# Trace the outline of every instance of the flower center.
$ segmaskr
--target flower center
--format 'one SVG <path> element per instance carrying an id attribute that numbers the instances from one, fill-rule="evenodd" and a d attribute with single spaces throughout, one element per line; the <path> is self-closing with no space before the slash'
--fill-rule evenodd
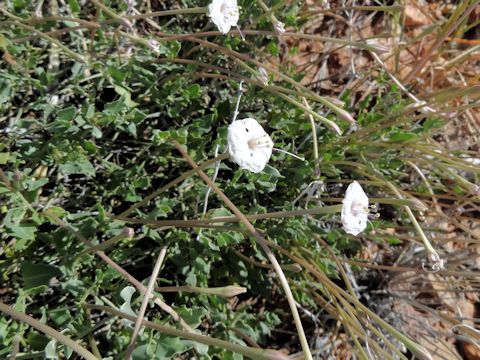
<path id="1" fill-rule="evenodd" d="M 360 203 L 353 201 L 351 207 L 351 211 L 354 216 L 358 216 L 361 214 L 368 214 L 370 213 L 369 209 Z"/>
<path id="2" fill-rule="evenodd" d="M 226 3 L 228 2 L 223 2 L 221 6 L 220 7 L 220 11 L 223 16 L 227 18 L 236 16 L 238 12 L 237 8 L 234 6 L 230 6 Z"/>
<path id="3" fill-rule="evenodd" d="M 268 140 L 268 138 L 264 140 L 261 139 L 265 137 L 265 135 L 263 135 L 258 138 L 248 140 L 247 143 L 250 150 L 255 150 L 264 147 L 270 147 L 270 143 Z"/>
<path id="4" fill-rule="evenodd" d="M 377 219 L 381 216 L 380 215 L 377 210 L 379 210 L 377 206 L 373 204 L 369 206 L 365 206 L 361 204 L 361 203 L 357 201 L 353 201 L 351 207 L 351 212 L 354 217 L 361 217 L 362 215 L 366 215 L 368 219 Z"/>

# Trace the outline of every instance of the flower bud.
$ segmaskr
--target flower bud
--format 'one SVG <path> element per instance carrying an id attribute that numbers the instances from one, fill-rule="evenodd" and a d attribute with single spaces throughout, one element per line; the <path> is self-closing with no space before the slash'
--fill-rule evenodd
<path id="1" fill-rule="evenodd" d="M 208 288 L 208 293 L 211 294 L 226 297 L 233 297 L 243 293 L 246 293 L 247 289 L 247 288 L 239 286 L 231 285 L 228 286 L 215 288 Z"/>

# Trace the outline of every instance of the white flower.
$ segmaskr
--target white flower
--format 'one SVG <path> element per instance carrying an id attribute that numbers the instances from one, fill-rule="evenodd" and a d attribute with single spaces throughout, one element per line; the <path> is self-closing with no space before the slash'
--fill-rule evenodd
<path id="1" fill-rule="evenodd" d="M 252 118 L 247 118 L 242 120 L 237 120 L 231 123 L 228 129 L 227 141 L 229 146 L 228 150 L 232 160 L 242 168 L 257 173 L 262 171 L 271 157 L 273 146 L 273 142 L 270 137 L 256 120 Z"/>
<path id="2" fill-rule="evenodd" d="M 366 228 L 369 214 L 369 201 L 367 196 L 358 182 L 355 181 L 349 185 L 347 189 L 343 200 L 343 204 L 341 216 L 341 220 L 343 225 L 343 229 L 348 233 L 356 236 Z"/>
<path id="3" fill-rule="evenodd" d="M 232 26 L 236 26 L 239 19 L 239 10 L 236 0 L 213 0 L 208 7 L 209 15 L 214 23 L 223 34 L 227 34 Z"/>

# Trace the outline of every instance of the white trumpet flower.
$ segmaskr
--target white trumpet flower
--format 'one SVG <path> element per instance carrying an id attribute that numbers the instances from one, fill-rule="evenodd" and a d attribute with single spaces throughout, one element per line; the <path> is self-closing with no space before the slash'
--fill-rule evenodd
<path id="1" fill-rule="evenodd" d="M 242 169 L 246 169 L 255 173 L 261 172 L 264 168 L 272 155 L 273 143 L 270 137 L 256 120 L 252 118 L 245 118 L 247 119 L 233 121 L 228 128 L 227 140 L 228 142 L 228 150 L 232 161 L 238 164 Z"/>
<path id="2" fill-rule="evenodd" d="M 343 200 L 343 204 L 341 216 L 341 220 L 343 225 L 343 229 L 348 233 L 356 236 L 366 228 L 369 215 L 369 199 L 358 182 L 355 181 L 349 185 L 347 189 Z"/>
<path id="3" fill-rule="evenodd" d="M 236 0 L 213 0 L 208 7 L 208 11 L 210 17 L 214 23 L 223 34 L 227 34 L 230 30 L 230 28 L 236 26 L 239 19 L 239 10 Z"/>

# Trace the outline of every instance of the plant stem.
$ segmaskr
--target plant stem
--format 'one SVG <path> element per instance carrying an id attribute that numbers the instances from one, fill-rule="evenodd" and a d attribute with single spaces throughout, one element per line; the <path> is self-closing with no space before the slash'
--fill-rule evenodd
<path id="1" fill-rule="evenodd" d="M 438 254 L 429 241 L 415 217 L 409 206 L 405 205 L 404 206 L 404 207 L 413 225 L 420 237 L 427 251 L 428 252 L 435 255 L 439 258 L 440 258 Z M 404 198 L 401 194 L 393 184 L 388 181 L 385 181 L 385 183 L 395 194 L 400 199 Z"/>
<path id="2" fill-rule="evenodd" d="M 99 360 L 96 356 L 71 339 L 71 338 L 66 336 L 52 328 L 46 325 L 26 314 L 17 311 L 0 301 L 0 311 L 6 314 L 16 320 L 26 323 L 34 328 L 47 335 L 53 338 L 64 345 L 70 348 L 78 354 L 87 360 Z"/>
<path id="3" fill-rule="evenodd" d="M 274 90 L 271 90 L 271 92 L 291 103 L 306 112 L 310 115 L 314 117 L 333 130 L 339 135 L 342 135 L 342 131 L 340 130 L 339 126 L 332 121 L 324 117 L 313 111 L 308 107 L 293 99 L 281 93 Z"/>
<path id="4" fill-rule="evenodd" d="M 167 326 L 162 325 L 145 320 L 143 320 L 142 325 L 168 335 L 179 337 L 189 340 L 208 345 L 218 347 L 232 351 L 254 359 L 263 360 L 271 360 L 275 359 L 282 360 L 288 360 L 289 358 L 285 355 L 277 351 L 268 349 L 258 349 L 232 343 L 211 337 L 183 331 Z M 106 306 L 98 305 L 84 304 L 83 306 L 89 309 L 103 311 L 128 320 L 135 321 L 136 317 Z"/>
<path id="5" fill-rule="evenodd" d="M 133 223 L 137 223 L 159 227 L 160 226 L 194 226 L 215 223 L 219 223 L 242 222 L 237 216 L 229 216 L 225 217 L 218 217 L 209 219 L 189 220 L 148 220 L 117 217 L 115 218 L 119 220 Z M 289 211 L 275 212 L 261 214 L 243 215 L 248 221 L 257 220 L 283 218 L 308 215 L 329 214 L 338 213 L 342 211 L 342 204 L 338 204 L 336 205 L 326 206 L 317 208 L 296 210 Z"/>
<path id="6" fill-rule="evenodd" d="M 317 179 L 321 176 L 319 157 L 318 145 L 318 141 L 315 121 L 314 121 L 312 113 L 308 113 L 307 116 L 309 120 L 311 127 L 312 134 L 313 150 L 314 160 L 315 172 L 315 176 Z M 311 108 L 306 98 L 302 96 L 302 100 L 306 108 L 310 109 L 311 111 Z"/>
<path id="7" fill-rule="evenodd" d="M 171 10 L 159 11 L 141 14 L 129 16 L 126 16 L 123 18 L 132 20 L 149 18 L 154 17 L 159 17 L 175 15 L 198 14 L 204 13 L 208 13 L 208 7 L 194 7 L 192 8 L 187 8 Z"/>
<path id="8" fill-rule="evenodd" d="M 127 279 L 130 283 L 134 285 L 140 293 L 145 294 L 147 289 L 144 285 L 115 262 L 101 250 L 98 250 L 94 253 L 108 264 L 115 270 Z M 70 232 L 78 239 L 87 246 L 92 247 L 93 245 L 81 233 L 77 231 L 69 224 L 65 222 L 52 213 L 47 210 L 42 213 L 49 219 L 62 228 Z M 160 308 L 171 316 L 174 320 L 179 322 L 182 327 L 187 331 L 193 331 L 181 316 L 171 307 L 158 297 L 151 294 L 150 297 Z"/>
<path id="9" fill-rule="evenodd" d="M 111 9 L 106 6 L 101 2 L 97 0 L 90 0 L 93 4 L 109 15 L 111 17 L 117 21 L 128 27 L 132 27 L 132 24 L 128 19 L 124 18 L 117 14 Z"/>
<path id="10" fill-rule="evenodd" d="M 238 251 L 234 249 L 233 248 L 234 253 L 242 259 L 247 262 L 250 263 L 255 266 L 268 269 L 274 269 L 272 265 L 270 264 L 264 264 L 256 261 L 244 255 Z M 290 271 L 298 273 L 298 272 L 302 271 L 302 267 L 295 263 L 293 264 L 282 264 L 281 266 L 283 270 Z"/>
<path id="11" fill-rule="evenodd" d="M 81 63 L 86 63 L 85 59 L 80 55 L 74 52 L 64 45 L 58 40 L 40 31 L 29 25 L 25 24 L 21 21 L 18 20 L 19 18 L 10 13 L 2 6 L 0 6 L 0 12 L 2 12 L 8 17 L 14 20 L 15 25 L 25 29 L 33 33 L 37 33 L 39 37 L 52 43 L 61 48 L 67 54 L 74 59 Z"/>
<path id="12" fill-rule="evenodd" d="M 272 264 L 283 288 L 286 294 L 286 297 L 290 307 L 303 352 L 306 360 L 312 360 L 312 356 L 309 347 L 294 298 L 291 290 L 282 269 L 275 256 L 268 246 L 262 235 L 254 227 L 247 218 L 234 204 L 203 171 L 199 171 L 199 176 L 210 186 L 225 203 L 245 226 L 252 236 L 254 236 L 261 246 Z M 172 139 L 172 142 L 181 154 L 194 169 L 199 167 L 176 140 Z"/>
<path id="13" fill-rule="evenodd" d="M 164 260 L 167 250 L 167 246 L 164 246 L 160 251 L 155 264 L 147 286 L 147 289 L 144 295 L 141 306 L 138 313 L 131 339 L 130 343 L 126 351 L 125 358 L 126 360 L 130 360 L 135 347 L 136 340 L 139 332 L 141 328 L 143 318 L 151 295 L 162 264 Z"/>
<path id="14" fill-rule="evenodd" d="M 161 193 L 172 187 L 191 176 L 202 170 L 206 168 L 210 165 L 215 163 L 229 158 L 229 153 L 223 153 L 216 157 L 208 160 L 199 165 L 197 168 L 190 170 L 186 172 L 179 177 L 167 184 L 151 194 L 146 197 L 141 201 L 132 206 L 123 212 L 118 216 L 120 218 L 125 217 L 135 210 L 146 204 L 151 200 L 158 196 Z"/>
<path id="15" fill-rule="evenodd" d="M 156 287 L 154 291 L 161 292 L 184 292 L 197 293 L 211 295 L 216 295 L 226 297 L 231 297 L 247 292 L 247 288 L 232 285 L 221 287 L 205 288 L 196 286 L 186 285 L 184 286 L 170 286 Z"/>

